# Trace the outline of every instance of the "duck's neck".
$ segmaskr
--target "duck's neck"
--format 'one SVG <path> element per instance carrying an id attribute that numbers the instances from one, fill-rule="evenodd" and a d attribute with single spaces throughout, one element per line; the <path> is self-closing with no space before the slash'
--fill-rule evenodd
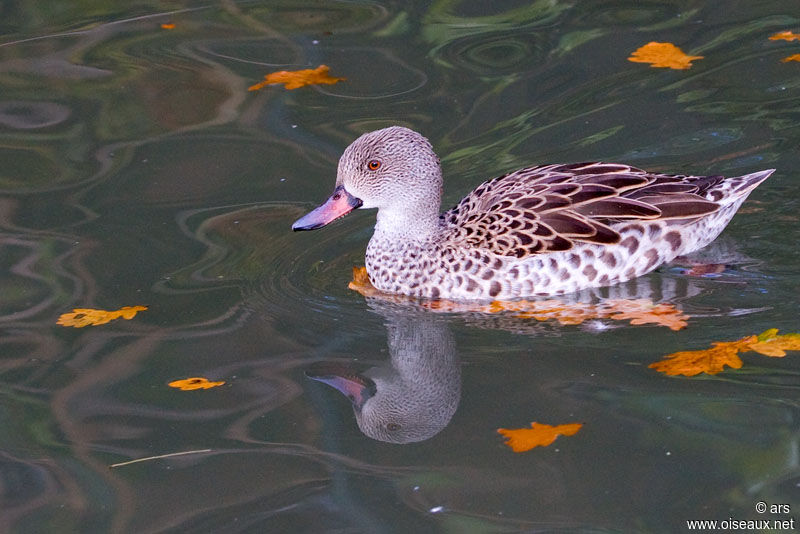
<path id="1" fill-rule="evenodd" d="M 413 241 L 427 241 L 440 231 L 440 221 L 437 207 L 425 211 L 393 210 L 382 209 L 378 211 L 375 229 L 375 236 L 386 237 L 394 240 Z"/>

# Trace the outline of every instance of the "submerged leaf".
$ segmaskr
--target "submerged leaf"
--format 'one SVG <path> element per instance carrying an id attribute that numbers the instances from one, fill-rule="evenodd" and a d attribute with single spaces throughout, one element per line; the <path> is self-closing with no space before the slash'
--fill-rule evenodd
<path id="1" fill-rule="evenodd" d="M 686 54 L 678 47 L 671 43 L 650 42 L 634 51 L 628 60 L 632 62 L 650 63 L 652 67 L 682 70 L 688 69 L 692 66 L 691 62 L 695 60 L 703 59 L 703 56 L 690 56 Z"/>
<path id="2" fill-rule="evenodd" d="M 173 23 L 164 23 L 160 25 L 162 29 L 166 29 L 170 30 L 175 28 L 177 26 Z"/>
<path id="3" fill-rule="evenodd" d="M 788 40 L 786 41 L 800 40 L 800 35 L 787 30 L 788 31 L 782 31 L 772 35 L 769 38 L 769 40 Z"/>
<path id="4" fill-rule="evenodd" d="M 116 319 L 121 318 L 128 320 L 132 319 L 139 311 L 147 310 L 147 306 L 126 306 L 118 310 L 112 311 L 93 309 L 76 308 L 71 312 L 62 314 L 57 321 L 57 324 L 67 327 L 82 328 L 90 325 L 94 326 L 104 324 Z"/>
<path id="5" fill-rule="evenodd" d="M 249 91 L 259 90 L 268 85 L 284 83 L 287 90 L 291 90 L 303 87 L 307 85 L 328 84 L 334 84 L 347 78 L 329 76 L 329 67 L 325 65 L 321 65 L 315 69 L 307 69 L 295 71 L 279 71 L 265 75 L 264 81 L 249 87 Z"/>
<path id="6" fill-rule="evenodd" d="M 217 381 L 213 382 L 203 377 L 192 377 L 187 379 L 177 380 L 169 383 L 168 386 L 179 389 L 184 391 L 200 389 L 208 389 L 219 386 L 224 385 L 225 381 Z"/>
<path id="7" fill-rule="evenodd" d="M 580 423 L 572 423 L 553 426 L 535 422 L 531 422 L 531 428 L 511 429 L 500 428 L 496 431 L 503 435 L 508 439 L 504 442 L 515 452 L 524 452 L 539 446 L 548 446 L 554 442 L 559 435 L 571 436 L 577 433 L 583 425 Z"/>

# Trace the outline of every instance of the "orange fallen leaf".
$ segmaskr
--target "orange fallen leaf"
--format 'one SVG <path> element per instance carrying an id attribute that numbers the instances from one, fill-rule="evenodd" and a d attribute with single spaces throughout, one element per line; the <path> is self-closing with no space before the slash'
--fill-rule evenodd
<path id="1" fill-rule="evenodd" d="M 279 71 L 265 75 L 265 80 L 248 88 L 249 91 L 253 91 L 258 90 L 268 85 L 275 84 L 284 83 L 287 90 L 293 90 L 307 85 L 324 84 L 334 84 L 347 78 L 329 76 L 329 67 L 325 65 L 321 65 L 315 69 L 307 69 L 295 71 Z"/>
<path id="2" fill-rule="evenodd" d="M 687 326 L 689 317 L 672 304 L 665 303 L 655 304 L 650 299 L 623 300 L 607 300 L 597 304 L 587 303 L 570 303 L 555 299 L 537 300 L 493 301 L 489 303 L 456 301 L 446 299 L 426 300 L 417 300 L 407 296 L 384 293 L 376 289 L 370 282 L 365 267 L 353 267 L 353 280 L 348 284 L 349 289 L 357 291 L 366 297 L 379 298 L 393 302 L 414 302 L 423 307 L 443 313 L 465 313 L 472 312 L 492 314 L 503 313 L 510 313 L 521 319 L 533 319 L 539 321 L 555 320 L 564 325 L 577 325 L 591 319 L 629 320 L 633 325 L 653 324 L 679 330 Z"/>
<path id="3" fill-rule="evenodd" d="M 179 389 L 184 391 L 202 389 L 208 389 L 226 384 L 224 381 L 209 381 L 208 379 L 200 377 L 193 377 L 185 379 L 170 382 L 168 386 Z"/>
<path id="4" fill-rule="evenodd" d="M 160 25 L 162 29 L 166 29 L 170 30 L 175 28 L 177 26 L 173 23 L 164 23 Z"/>
<path id="5" fill-rule="evenodd" d="M 671 376 L 681 375 L 688 376 L 694 376 L 701 373 L 716 374 L 724 370 L 725 365 L 735 369 L 740 369 L 743 363 L 737 354 L 741 351 L 748 350 L 749 345 L 757 341 L 756 336 L 751 336 L 732 342 L 714 342 L 712 348 L 703 350 L 678 352 L 667 355 L 663 360 L 649 365 L 650 368 Z"/>
<path id="6" fill-rule="evenodd" d="M 703 350 L 678 352 L 668 355 L 660 361 L 649 365 L 649 367 L 671 376 L 679 375 L 694 376 L 701 373 L 716 374 L 724 370 L 725 365 L 735 369 L 741 368 L 743 363 L 738 354 L 744 352 L 753 351 L 766 356 L 775 357 L 782 357 L 786 355 L 786 350 L 800 350 L 800 334 L 794 333 L 778 335 L 778 329 L 770 329 L 757 336 L 749 336 L 733 342 L 715 342 L 711 348 Z"/>
<path id="7" fill-rule="evenodd" d="M 796 333 L 792 333 L 781 335 L 777 335 L 778 329 L 769 329 L 758 336 L 757 341 L 749 346 L 749 350 L 754 351 L 765 356 L 776 357 L 784 357 L 786 354 L 785 350 L 800 350 L 800 334 Z"/>
<path id="8" fill-rule="evenodd" d="M 580 423 L 572 423 L 553 426 L 535 422 L 531 422 L 531 428 L 511 429 L 500 428 L 496 431 L 503 435 L 508 439 L 504 442 L 515 452 L 524 452 L 539 446 L 548 446 L 554 442 L 559 435 L 571 436 L 577 433 L 583 425 Z"/>
<path id="9" fill-rule="evenodd" d="M 352 269 L 353 280 L 348 284 L 348 288 L 362 294 L 363 296 L 368 297 L 381 295 L 381 292 L 372 285 L 369 279 L 366 267 L 362 267 L 354 266 Z"/>
<path id="10" fill-rule="evenodd" d="M 139 311 L 143 311 L 149 309 L 145 306 L 127 306 L 114 311 L 110 311 L 94 309 L 75 308 L 72 312 L 62 314 L 57 321 L 57 324 L 67 327 L 82 328 L 90 325 L 94 326 L 104 324 L 116 319 L 121 318 L 128 320 L 132 319 Z"/>
<path id="11" fill-rule="evenodd" d="M 788 40 L 786 41 L 800 40 L 800 35 L 787 30 L 788 31 L 782 31 L 772 35 L 769 38 L 769 40 Z"/>
<path id="12" fill-rule="evenodd" d="M 783 62 L 787 62 L 796 61 L 800 62 L 800 54 L 793 54 L 795 55 L 788 56 L 780 60 Z"/>
<path id="13" fill-rule="evenodd" d="M 688 69 L 692 66 L 691 62 L 695 60 L 703 59 L 703 56 L 690 56 L 686 54 L 678 47 L 671 43 L 650 42 L 634 51 L 628 60 L 632 62 L 650 63 L 652 67 L 682 70 Z"/>

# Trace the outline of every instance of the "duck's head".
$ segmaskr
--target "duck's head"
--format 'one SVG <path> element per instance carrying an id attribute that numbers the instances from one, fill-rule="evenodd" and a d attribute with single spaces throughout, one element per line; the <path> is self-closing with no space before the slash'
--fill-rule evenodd
<path id="1" fill-rule="evenodd" d="M 423 441 L 433 437 L 448 425 L 457 407 L 460 396 L 460 382 L 455 388 L 439 387 L 429 388 L 404 382 L 399 374 L 390 369 L 378 368 L 362 374 L 341 365 L 318 362 L 306 371 L 307 377 L 331 386 L 347 397 L 351 402 L 358 427 L 366 436 L 379 441 L 401 444 Z M 374 380 L 367 375 L 374 374 Z"/>
<path id="2" fill-rule="evenodd" d="M 358 208 L 378 208 L 378 225 L 384 225 L 388 231 L 401 230 L 408 231 L 420 223 L 428 224 L 437 219 L 441 195 L 442 179 L 439 161 L 429 141 L 421 135 L 407 128 L 395 126 L 364 134 L 353 142 L 344 152 L 339 161 L 336 183 L 333 193 L 323 204 L 294 223 L 292 229 L 296 231 L 320 228 Z"/>

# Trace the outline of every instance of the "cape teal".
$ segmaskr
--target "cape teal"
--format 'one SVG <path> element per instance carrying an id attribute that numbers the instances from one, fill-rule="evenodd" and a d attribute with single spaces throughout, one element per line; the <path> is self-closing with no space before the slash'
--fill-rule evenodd
<path id="1" fill-rule="evenodd" d="M 592 287 L 607 286 L 645 274 L 665 262 L 704 247 L 719 235 L 752 190 L 773 173 L 774 168 L 736 177 L 670 175 L 649 172 L 623 164 L 597 162 L 527 167 L 482 183 L 449 211 L 439 214 L 442 186 L 441 164 L 427 138 L 409 129 L 395 126 L 363 134 L 346 149 L 340 159 L 334 192 L 326 202 L 294 223 L 293 230 L 312 230 L 327 224 L 357 208 L 377 208 L 377 224 L 366 251 L 366 266 L 370 281 L 380 291 L 430 298 L 467 299 L 509 299 L 521 297 L 558 295 Z"/>

